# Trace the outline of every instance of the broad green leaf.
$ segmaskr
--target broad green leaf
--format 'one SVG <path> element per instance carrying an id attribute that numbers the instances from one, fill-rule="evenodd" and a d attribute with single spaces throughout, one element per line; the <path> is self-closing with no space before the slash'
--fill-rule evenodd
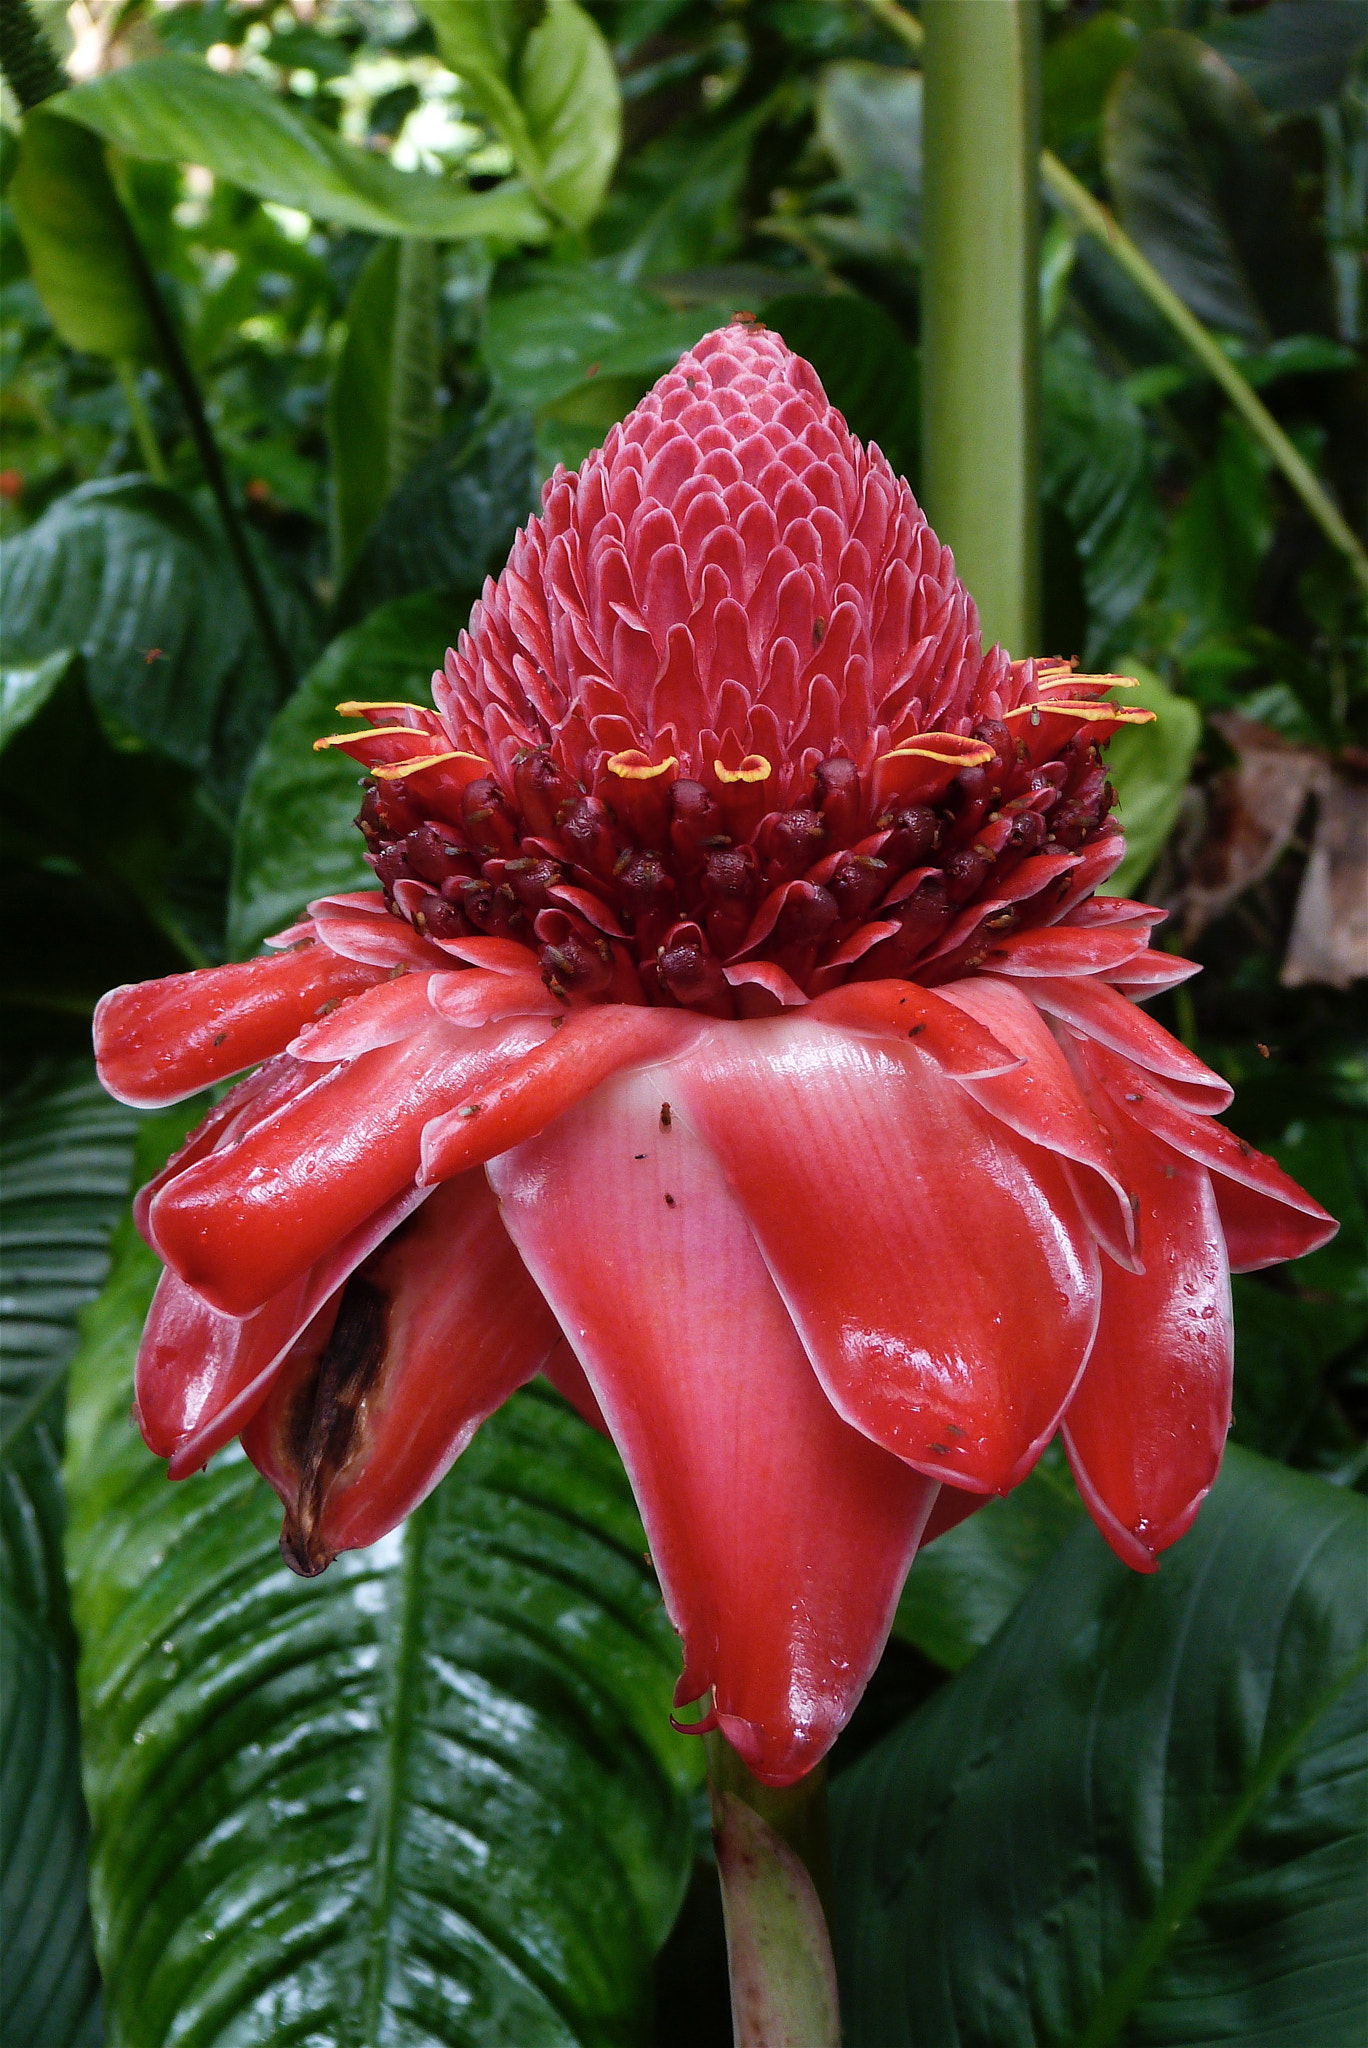
<path id="1" fill-rule="evenodd" d="M 1162 556 L 1164 530 L 1144 416 L 1124 385 L 1104 372 L 1085 336 L 1068 327 L 1050 337 L 1042 353 L 1042 484 L 1046 503 L 1064 515 L 1078 551 L 1088 609 L 1088 644 L 1059 651 L 1083 656 L 1090 663 L 1104 659 L 1154 581 Z"/>
<path id="2" fill-rule="evenodd" d="M 645 2039 L 650 1959 L 673 1921 L 690 1870 L 698 1746 L 672 1734 L 667 1715 L 679 1655 L 642 1556 L 643 1536 L 616 1454 L 554 1395 L 536 1389 L 514 1397 L 400 1532 L 306 1584 L 288 1574 L 277 1551 L 278 1504 L 235 1445 L 196 1481 L 173 1487 L 127 1425 L 132 1358 L 157 1266 L 130 1229 L 72 1374 L 68 1554 L 78 1632 L 86 1784 L 92 1819 L 92 1901 L 111 2048 L 303 2042 L 622 2048 Z"/>
<path id="3" fill-rule="evenodd" d="M 329 390 L 328 425 L 332 459 L 334 562 L 339 576 L 350 570 L 386 499 L 437 438 L 439 426 L 436 398 L 439 350 L 437 311 L 437 251 L 431 242 L 380 242 L 362 270 L 348 305 L 347 332 Z"/>
<path id="4" fill-rule="evenodd" d="M 958 1671 L 996 1634 L 1075 1526 L 1083 1508 L 1057 1445 L 1007 1498 L 992 1501 L 918 1553 L 901 1595 L 893 1632 L 947 1670 Z"/>
<path id="5" fill-rule="evenodd" d="M 92 1944 L 86 1886 L 88 1825 L 81 1795 L 77 1720 L 72 1673 L 51 1639 L 5 1596 L 0 1596 L 0 1963 L 0 2031 L 6 2041 L 32 2048 L 98 2048 L 101 2038 L 99 1977 Z"/>
<path id="6" fill-rule="evenodd" d="M 718 128 L 679 124 L 631 154 L 624 163 L 595 228 L 595 246 L 614 253 L 614 271 L 627 282 L 710 266 L 730 260 L 742 239 L 737 205 L 748 172 L 757 132 L 773 111 L 774 95 Z"/>
<path id="7" fill-rule="evenodd" d="M 838 1952 L 848 2048 L 970 2048 L 1094 2048 L 1237 2042 L 1244 2048 L 1321 2048 L 1356 2038 L 1368 1987 L 1362 1931 L 1366 1594 L 1363 1561 L 1368 1505 L 1360 1497 L 1233 1448 L 1193 1528 L 1150 1578 L 1131 1574 L 1082 1523 L 992 1644 L 833 1787 Z"/>
<path id="8" fill-rule="evenodd" d="M 253 618 L 225 544 L 207 516 L 179 492 L 142 478 L 113 477 L 84 484 L 62 496 L 30 527 L 7 541 L 0 573 L 6 665 L 35 664 L 61 649 L 79 648 L 85 657 L 92 700 L 112 731 L 130 735 L 197 774 L 208 776 L 226 809 L 269 715 L 276 685 L 258 647 Z"/>
<path id="9" fill-rule="evenodd" d="M 533 426 L 525 413 L 494 413 L 479 418 L 463 432 L 446 436 L 421 459 L 381 509 L 337 604 L 337 624 L 348 624 L 389 600 L 436 589 L 450 594 L 451 639 L 463 624 L 486 576 L 502 569 L 516 530 L 535 508 Z"/>
<path id="10" fill-rule="evenodd" d="M 1175 823 L 1201 737 L 1202 719 L 1197 704 L 1171 691 L 1150 671 L 1132 663 L 1127 671 L 1136 677 L 1139 687 L 1125 694 L 1125 702 L 1155 712 L 1154 724 L 1120 729 L 1106 749 L 1107 772 L 1118 796 L 1117 818 L 1126 837 L 1127 855 L 1100 893 L 1120 896 L 1133 895 L 1157 857 Z"/>
<path id="11" fill-rule="evenodd" d="M 901 334 L 891 315 L 877 303 L 851 294 L 808 294 L 770 299 L 761 310 L 764 321 L 817 370 L 830 401 L 842 412 L 851 430 L 866 442 L 877 442 L 897 473 L 915 481 L 918 464 L 919 365 L 916 352 Z"/>
<path id="12" fill-rule="evenodd" d="M 62 648 L 37 663 L 25 666 L 6 667 L 0 671 L 0 751 L 39 713 L 69 676 L 79 656 L 71 650 Z"/>
<path id="13" fill-rule="evenodd" d="M 1139 36 L 1135 23 L 1109 8 L 1097 12 L 1062 35 L 1051 38 L 1043 53 L 1041 70 L 1043 139 L 1047 147 L 1075 161 L 1084 150 L 1092 154 L 1100 129 L 1106 94 L 1119 70 L 1133 57 Z"/>
<path id="14" fill-rule="evenodd" d="M 399 171 L 382 158 L 348 144 L 248 77 L 219 74 L 192 58 L 168 54 L 120 69 L 67 91 L 49 104 L 51 114 L 78 123 L 131 156 L 158 161 L 200 164 L 230 184 L 318 219 L 374 233 L 440 240 L 485 236 L 537 242 L 547 233 L 544 215 L 524 188 L 512 182 L 479 194 L 435 173 Z"/>
<path id="15" fill-rule="evenodd" d="M 229 850 L 227 825 L 187 770 L 124 735 L 116 747 L 91 704 L 85 662 L 79 657 L 60 656 L 60 679 L 11 737 L 0 758 L 0 842 L 13 884 L 6 897 L 6 945 L 13 962 L 3 994 L 12 1022 L 25 1009 L 88 1013 L 102 992 L 116 982 L 163 973 L 220 956 Z"/>
<path id="16" fill-rule="evenodd" d="M 1217 15 L 1205 25 L 1204 36 L 1248 84 L 1264 108 L 1280 117 L 1309 111 L 1338 98 L 1350 78 L 1354 60 L 1368 36 L 1368 23 L 1360 0 L 1274 0 L 1253 14 Z"/>
<path id="17" fill-rule="evenodd" d="M 445 62 L 460 75 L 476 103 L 498 131 L 532 190 L 569 228 L 583 229 L 599 209 L 621 147 L 621 95 L 611 53 L 593 18 L 574 0 L 421 0 Z"/>
<path id="18" fill-rule="evenodd" d="M 112 184 L 100 142 L 95 136 L 41 107 L 26 116 L 7 196 L 27 256 L 30 275 L 59 336 L 72 348 L 114 360 L 155 361 L 160 356 L 129 248 L 132 230 Z"/>
<path id="19" fill-rule="evenodd" d="M 39 1066 L 6 1101 L 0 1152 L 5 1224 L 0 1242 L 0 1295 L 4 1308 L 0 1373 L 0 1987 L 0 2037 L 37 2048 L 93 2048 L 99 2037 L 98 1986 L 86 1895 L 86 1816 L 80 1781 L 70 1620 L 62 1557 L 62 1376 L 76 1341 L 76 1314 L 97 1295 L 108 1271 L 110 1239 L 127 1197 L 137 1114 L 104 1096 L 86 1062 L 70 1067 Z"/>
<path id="20" fill-rule="evenodd" d="M 1275 514 L 1265 453 L 1237 415 L 1229 412 L 1222 416 L 1214 458 L 1199 470 L 1179 513 L 1168 526 L 1165 596 L 1176 613 L 1179 635 L 1189 649 L 1205 637 L 1237 632 L 1251 620 L 1260 568 L 1275 536 Z"/>
<path id="21" fill-rule="evenodd" d="M 819 216 L 825 236 L 838 244 L 844 239 L 851 253 L 914 260 L 919 246 L 922 169 L 922 80 L 919 72 L 859 62 L 831 64 L 820 76 L 817 98 L 817 138 L 836 165 L 856 208 L 854 219 L 828 214 Z"/>
<path id="22" fill-rule="evenodd" d="M 1234 1431 L 1237 1441 L 1265 1454 L 1299 1464 L 1319 1466 L 1329 1437 L 1332 1461 L 1341 1465 L 1358 1449 L 1358 1439 L 1327 1399 L 1327 1378 L 1356 1351 L 1362 1353 L 1368 1334 L 1368 1303 L 1296 1295 L 1252 1276 L 1237 1276 L 1233 1282 L 1236 1340 Z"/>
<path id="23" fill-rule="evenodd" d="M 239 818 L 229 910 L 229 946 L 235 957 L 253 952 L 267 935 L 288 925 L 306 902 L 319 895 L 367 885 L 372 879 L 362 857 L 364 843 L 353 822 L 359 802 L 357 765 L 339 751 L 314 752 L 312 742 L 340 726 L 336 705 L 348 699 L 430 701 L 431 679 L 462 623 L 445 600 L 429 594 L 390 602 L 333 641 L 274 720 L 248 777 Z"/>
<path id="24" fill-rule="evenodd" d="M 599 380 L 633 379 L 639 396 L 707 331 L 728 316 L 717 306 L 673 308 L 650 289 L 622 283 L 599 267 L 567 267 L 543 270 L 524 288 L 492 295 L 487 304 L 481 352 L 497 393 L 507 403 L 538 411 Z"/>
<path id="25" fill-rule="evenodd" d="M 1331 328 L 1325 258 L 1296 207 L 1291 172 L 1265 134 L 1262 112 L 1249 89 L 1209 46 L 1177 29 L 1163 29 L 1143 39 L 1134 63 L 1120 75 L 1107 106 L 1103 156 L 1121 224 L 1190 309 L 1208 325 L 1254 343 L 1312 327 Z"/>

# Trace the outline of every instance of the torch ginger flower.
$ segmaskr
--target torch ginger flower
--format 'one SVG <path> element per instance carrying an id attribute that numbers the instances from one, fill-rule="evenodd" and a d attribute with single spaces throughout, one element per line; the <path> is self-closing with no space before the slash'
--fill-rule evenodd
<path id="1" fill-rule="evenodd" d="M 573 476 L 558 471 L 433 685 L 435 706 L 344 704 L 366 726 L 330 739 L 370 772 L 359 820 L 379 890 L 319 900 L 268 956 L 112 992 L 95 1020 L 101 1077 L 122 1101 L 164 1104 L 251 1068 L 137 1200 L 138 1224 L 166 1264 L 137 1363 L 137 1411 L 147 1443 L 182 1477 L 236 1433 L 285 1503 L 284 1555 L 304 1573 L 392 1528 L 430 1490 L 490 1411 L 541 1369 L 613 1435 L 631 1477 L 685 1663 L 676 1699 L 699 1700 L 760 1779 L 784 1785 L 813 1767 L 845 1723 L 880 1654 L 917 1543 L 1021 1480 L 1059 1429 L 1085 1501 L 1113 1549 L 1141 1571 L 1188 1526 L 1216 1472 L 1231 1413 L 1230 1276 L 1319 1247 L 1336 1226 L 1295 1184 L 1216 1121 L 1232 1091 L 1136 1006 L 1197 970 L 1148 946 L 1158 910 L 1093 894 L 1123 856 L 1099 748 L 1131 712 L 1105 695 L 1114 681 L 982 649 L 976 609 L 905 485 L 828 404 L 814 371 L 770 333 L 737 325 L 702 340 Z"/>

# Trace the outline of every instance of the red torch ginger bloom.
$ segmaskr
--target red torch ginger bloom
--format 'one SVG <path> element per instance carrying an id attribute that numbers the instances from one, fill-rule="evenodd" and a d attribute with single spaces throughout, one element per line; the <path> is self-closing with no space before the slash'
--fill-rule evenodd
<path id="1" fill-rule="evenodd" d="M 387 1531 L 429 1491 L 487 1414 L 540 1369 L 610 1431 L 630 1474 L 685 1662 L 677 1700 L 699 1700 L 760 1778 L 783 1785 L 811 1768 L 844 1725 L 880 1653 L 917 1543 L 1021 1480 L 1057 1430 L 1106 1540 L 1142 1571 L 1188 1526 L 1217 1469 L 1231 1413 L 1230 1270 L 1251 1270 L 1322 1245 L 1335 1225 L 1307 1195 L 1217 1121 L 1231 1090 L 1136 1006 L 1196 970 L 1149 947 L 1157 910 L 1093 895 L 1123 855 L 1099 748 L 1130 712 L 1067 667 L 982 652 L 976 609 L 906 487 L 827 403 L 815 373 L 771 334 L 735 325 L 700 342 L 572 477 L 559 471 L 434 684 L 435 706 L 343 705 L 366 726 L 331 739 L 370 771 L 359 820 L 379 889 L 316 902 L 269 956 L 111 993 L 95 1023 L 101 1076 L 121 1100 L 161 1104 L 251 1068 L 138 1200 L 138 1222 L 166 1265 L 137 1364 L 142 1432 L 178 1478 L 236 1433 L 285 1502 L 284 1554 L 305 1573 Z"/>

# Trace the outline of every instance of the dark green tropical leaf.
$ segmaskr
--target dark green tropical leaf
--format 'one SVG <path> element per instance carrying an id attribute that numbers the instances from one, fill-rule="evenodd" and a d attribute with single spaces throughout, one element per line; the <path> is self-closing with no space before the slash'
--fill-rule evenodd
<path id="1" fill-rule="evenodd" d="M 1133 65 L 1119 77 L 1106 110 L 1104 145 L 1107 174 L 1123 226 L 1199 319 L 1218 330 L 1257 343 L 1312 327 L 1329 329 L 1328 279 L 1322 252 L 1298 211 L 1290 172 L 1264 132 L 1265 123 L 1254 95 L 1214 51 L 1191 35 L 1166 28 L 1144 39 Z"/>
<path id="2" fill-rule="evenodd" d="M 99 1978 L 92 1945 L 86 1885 L 88 1828 L 81 1792 L 77 1718 L 72 1674 L 50 1638 L 4 1596 L 0 1596 L 0 1914 L 3 1918 L 0 2025 L 4 2040 L 30 2048 L 98 2048 L 101 2038 Z"/>
<path id="3" fill-rule="evenodd" d="M 671 1925 L 689 1873 L 698 1747 L 672 1734 L 667 1713 L 679 1655 L 642 1556 L 645 1541 L 616 1454 L 549 1391 L 516 1395 L 401 1531 L 307 1583 L 292 1578 L 279 1559 L 277 1502 L 235 1446 L 189 1485 L 173 1486 L 127 1425 L 132 1358 L 157 1265 L 130 1230 L 73 1372 L 68 1484 L 72 1515 L 68 1551 L 79 1635 L 86 1780 L 93 1822 L 92 1901 L 113 2048 L 323 2041 L 623 2048 L 644 2038 L 651 1957 Z"/>
<path id="4" fill-rule="evenodd" d="M 41 712 L 53 695 L 69 677 L 80 656 L 69 649 L 62 648 L 35 664 L 0 669 L 0 752 L 34 718 Z"/>
<path id="5" fill-rule="evenodd" d="M 486 415 L 464 431 L 446 437 L 419 461 L 383 507 L 337 604 L 338 623 L 348 623 L 388 600 L 437 589 L 450 593 L 450 638 L 454 640 L 487 576 L 501 570 L 517 527 L 535 507 L 535 465 L 532 423 L 525 413 Z"/>
<path id="6" fill-rule="evenodd" d="M 1042 57 L 1042 129 L 1046 146 L 1073 159 L 1085 152 L 1092 156 L 1100 130 L 1105 100 L 1116 75 L 1133 58 L 1140 33 L 1134 23 L 1118 12 L 1106 7 L 1048 43 Z"/>
<path id="7" fill-rule="evenodd" d="M 114 360 L 155 361 L 160 356 L 130 253 L 131 228 L 111 182 L 100 142 L 93 134 L 39 107 L 26 116 L 7 196 L 28 259 L 29 273 L 58 334 L 70 347 Z"/>
<path id="8" fill-rule="evenodd" d="M 922 80 L 919 72 L 859 62 L 829 65 L 818 84 L 816 136 L 837 167 L 855 209 L 852 217 L 826 213 L 815 216 L 825 239 L 853 254 L 913 260 L 920 242 L 922 158 Z"/>
<path id="9" fill-rule="evenodd" d="M 756 135 L 772 110 L 768 100 L 716 128 L 700 129 L 690 122 L 677 125 L 636 151 L 624 164 L 595 227 L 595 245 L 614 253 L 616 274 L 627 282 L 724 263 L 734 254 L 741 239 L 736 205 L 747 175 Z"/>
<path id="10" fill-rule="evenodd" d="M 919 415 L 919 365 L 917 355 L 888 312 L 870 300 L 844 293 L 830 295 L 788 295 L 768 301 L 761 310 L 764 321 L 780 333 L 788 345 L 816 367 L 830 401 L 842 412 L 851 430 L 866 442 L 877 442 L 897 473 L 915 481 L 918 471 Z"/>
<path id="11" fill-rule="evenodd" d="M 1333 1296 L 1368 1306 L 1368 1118 L 1344 1115 L 1299 1117 L 1271 1147 L 1280 1164 L 1341 1222 L 1340 1234 L 1321 1250 L 1297 1262 L 1291 1273 L 1298 1287 L 1311 1293 Z"/>
<path id="12" fill-rule="evenodd" d="M 597 24 L 574 0 L 546 0 L 421 0 L 446 63 L 459 75 L 507 145 L 532 190 L 569 227 L 582 230 L 598 211 L 618 156 L 621 140 L 621 95 L 611 53 Z"/>
<path id="13" fill-rule="evenodd" d="M 834 1787 L 838 1951 L 850 2048 L 934 2041 L 938 2048 L 1065 2048 L 1237 2042 L 1244 2048 L 1326 2048 L 1358 2037 L 1368 1994 L 1361 1905 L 1365 1813 L 1365 1501 L 1234 1448 L 1194 1527 L 1150 1579 L 1129 1574 L 1088 1524 L 1079 1526 L 995 1641 Z"/>
<path id="14" fill-rule="evenodd" d="M 1249 1275 L 1233 1280 L 1236 1338 L 1234 1433 L 1238 1441 L 1269 1456 L 1301 1464 L 1319 1465 L 1328 1433 L 1340 1467 L 1355 1456 L 1359 1442 L 1342 1417 L 1325 1413 L 1335 1369 L 1363 1353 L 1368 1334 L 1368 1302 L 1303 1297 Z"/>
<path id="15" fill-rule="evenodd" d="M 175 163 L 193 162 L 260 198 L 295 208 L 321 220 L 374 233 L 442 240 L 488 235 L 535 242 L 546 235 L 545 217 L 525 189 L 512 182 L 481 193 L 434 173 L 399 171 L 382 158 L 348 144 L 298 110 L 298 103 L 275 95 L 244 75 L 223 75 L 190 57 L 170 54 L 119 69 L 77 87 L 49 103 L 51 114 L 75 121 L 133 157 Z"/>
<path id="16" fill-rule="evenodd" d="M 1057 1445 L 1041 1460 L 1029 1477 L 1006 1498 L 992 1501 L 918 1554 L 903 1590 L 894 1624 L 894 1634 L 949 1671 L 959 1671 L 996 1634 L 1075 1526 L 1083 1508 Z"/>
<path id="17" fill-rule="evenodd" d="M 273 722 L 248 778 L 239 818 L 229 913 L 229 944 L 235 957 L 253 952 L 265 937 L 291 923 L 305 902 L 319 895 L 367 885 L 372 879 L 363 859 L 363 841 L 353 822 L 359 802 L 357 766 L 344 753 L 313 751 L 313 740 L 338 728 L 337 704 L 348 699 L 430 701 L 431 681 L 462 621 L 446 598 L 427 594 L 388 603 L 333 641 Z"/>
<path id="18" fill-rule="evenodd" d="M 62 1558 L 62 1379 L 77 1339 L 76 1316 L 96 1296 L 108 1273 L 110 1239 L 127 1198 L 137 1114 L 105 1097 L 87 1063 L 36 1069 L 5 1103 L 0 1165 L 5 1221 L 0 1244 L 0 1659 L 0 2037 L 37 2048 L 92 2048 L 99 2039 L 98 1983 L 86 1899 L 86 1816 L 80 1781 L 70 1620 Z"/>
<path id="19" fill-rule="evenodd" d="M 1275 522 L 1267 456 L 1235 413 L 1226 413 L 1221 419 L 1215 454 L 1199 471 L 1179 513 L 1169 526 L 1164 596 L 1176 615 L 1176 636 L 1190 647 L 1207 637 L 1237 632 L 1250 621 L 1260 569 L 1274 536 Z"/>
<path id="20" fill-rule="evenodd" d="M 206 515 L 179 492 L 143 478 L 114 477 L 82 485 L 62 497 L 33 525 L 7 542 L 0 578 L 6 664 L 34 664 L 62 649 L 77 648 L 85 655 L 91 696 L 106 725 L 210 780 L 225 809 L 231 809 L 239 779 L 270 715 L 276 685 L 257 644 L 254 621 L 226 546 Z"/>
<path id="21" fill-rule="evenodd" d="M 1127 672 L 1135 676 L 1139 686 L 1125 695 L 1126 702 L 1156 713 L 1155 724 L 1123 728 L 1107 746 L 1107 770 L 1118 796 L 1118 820 L 1126 837 L 1126 857 L 1099 893 L 1121 896 L 1133 895 L 1157 857 L 1174 826 L 1201 737 L 1202 719 L 1197 704 L 1171 691 L 1150 671 L 1129 663 Z"/>
<path id="22" fill-rule="evenodd" d="M 438 437 L 439 420 L 436 397 L 439 364 L 437 251 L 431 242 L 380 242 L 361 272 L 348 305 L 347 333 L 334 370 L 328 401 L 329 440 L 331 445 L 335 568 L 339 577 L 348 572 L 387 498 Z"/>
<path id="23" fill-rule="evenodd" d="M 1084 335 L 1071 327 L 1051 336 L 1042 353 L 1042 481 L 1045 498 L 1066 519 L 1079 555 L 1088 612 L 1088 645 L 1059 651 L 1083 656 L 1090 664 L 1105 659 L 1154 580 L 1163 554 L 1163 517 L 1155 489 L 1145 418 L 1122 384 L 1104 372 Z"/>
<path id="24" fill-rule="evenodd" d="M 1205 28 L 1204 35 L 1248 85 L 1266 110 L 1284 116 L 1310 111 L 1338 97 L 1347 84 L 1355 56 L 1368 38 L 1368 15 L 1361 0 L 1275 0 L 1255 12 L 1215 17 Z"/>

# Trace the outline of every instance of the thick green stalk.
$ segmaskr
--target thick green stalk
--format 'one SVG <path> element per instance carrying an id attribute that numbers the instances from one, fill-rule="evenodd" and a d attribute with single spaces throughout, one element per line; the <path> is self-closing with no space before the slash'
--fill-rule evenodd
<path id="1" fill-rule="evenodd" d="M 127 255 L 161 353 L 163 365 L 178 395 L 236 566 L 282 701 L 294 688 L 295 674 L 260 571 L 230 489 L 222 458 L 207 417 L 198 384 L 174 319 L 125 208 L 116 191 L 110 197 L 122 216 Z M 0 67 L 24 113 L 64 90 L 69 82 L 23 0 L 0 0 Z"/>
<path id="2" fill-rule="evenodd" d="M 1040 155 L 1041 178 L 1054 201 L 1080 230 L 1097 238 L 1225 392 L 1329 540 L 1348 559 L 1359 583 L 1368 589 L 1368 553 L 1301 454 L 1212 335 L 1191 312 L 1105 208 L 1050 150 Z M 895 0 L 863 0 L 868 11 L 919 56 L 926 41 L 921 23 Z"/>
<path id="3" fill-rule="evenodd" d="M 706 1736 L 713 1827 L 726 1927 L 735 2048 L 841 2048 L 835 1973 L 822 1894 L 829 1892 L 830 1853 L 827 1820 L 825 1770 L 822 1766 L 790 1788 L 762 1786 L 719 1733 Z"/>
<path id="4" fill-rule="evenodd" d="M 924 0 L 924 39 L 922 342 L 923 439 L 922 494 L 928 516 L 940 537 L 953 548 L 959 573 L 978 603 L 987 640 L 999 640 L 1019 656 L 1037 649 L 1039 623 L 1038 291 L 1039 15 L 1037 0 Z"/>

